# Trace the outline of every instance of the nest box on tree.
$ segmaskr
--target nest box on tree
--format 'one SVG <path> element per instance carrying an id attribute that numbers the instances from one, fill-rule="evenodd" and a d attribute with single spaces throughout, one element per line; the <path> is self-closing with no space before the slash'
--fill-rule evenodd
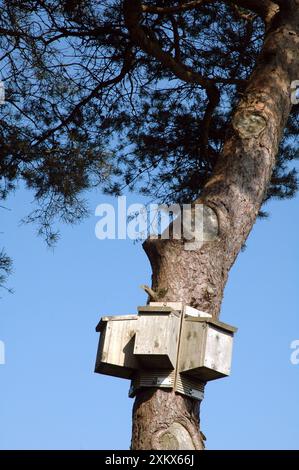
<path id="1" fill-rule="evenodd" d="M 102 318 L 96 329 L 101 334 L 100 338 L 95 369 L 96 372 L 132 380 L 129 396 L 134 396 L 138 388 L 151 387 L 173 388 L 178 392 L 192 397 L 199 400 L 203 399 L 204 388 L 205 382 L 230 375 L 233 339 L 236 328 L 213 319 L 210 315 L 178 302 L 151 302 L 148 306 L 138 307 L 138 315 L 107 317 Z"/>

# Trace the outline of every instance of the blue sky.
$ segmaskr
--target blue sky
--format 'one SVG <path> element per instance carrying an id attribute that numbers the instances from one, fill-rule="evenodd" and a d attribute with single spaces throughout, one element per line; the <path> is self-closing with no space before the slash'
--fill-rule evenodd
<path id="1" fill-rule="evenodd" d="M 1 211 L 0 243 L 14 259 L 14 272 L 8 283 L 16 290 L 12 296 L 3 292 L 0 301 L 0 340 L 4 341 L 6 349 L 6 365 L 0 365 L 0 449 L 127 449 L 130 444 L 131 410 L 133 401 L 127 397 L 129 381 L 93 374 L 98 339 L 95 328 L 100 316 L 135 313 L 137 305 L 146 304 L 146 297 L 139 284 L 150 284 L 150 267 L 141 245 L 130 240 L 97 240 L 94 230 L 98 219 L 92 214 L 99 203 L 116 201 L 95 192 L 88 195 L 92 215 L 77 227 L 61 227 L 61 239 L 54 251 L 47 249 L 43 241 L 35 236 L 35 226 L 19 226 L 19 220 L 31 210 L 32 194 L 21 189 L 5 203 L 12 211 Z M 246 251 L 241 253 L 232 270 L 225 294 L 221 319 L 240 328 L 235 338 L 232 377 L 208 383 L 201 413 L 202 430 L 207 436 L 207 449 L 299 449 L 299 365 L 291 365 L 291 341 L 299 339 L 298 298 L 298 198 L 284 202 L 273 202 L 269 207 L 272 216 L 266 221 L 258 221 L 248 241 Z M 129 202 L 142 202 L 138 196 L 130 196 Z"/>

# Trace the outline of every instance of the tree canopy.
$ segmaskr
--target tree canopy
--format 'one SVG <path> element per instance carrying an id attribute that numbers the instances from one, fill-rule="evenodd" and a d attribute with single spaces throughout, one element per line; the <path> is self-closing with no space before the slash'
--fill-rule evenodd
<path id="1" fill-rule="evenodd" d="M 249 77 L 256 63 L 266 29 L 269 4 L 277 6 L 282 2 L 263 0 L 218 1 L 208 0 L 179 1 L 161 0 L 139 2 L 135 0 L 30 1 L 0 0 L 0 55 L 1 79 L 5 87 L 6 102 L 0 106 L 0 199 L 4 200 L 21 180 L 35 193 L 36 207 L 27 220 L 38 223 L 40 233 L 50 242 L 56 239 L 52 226 L 58 220 L 73 223 L 87 213 L 83 192 L 98 185 L 107 193 L 117 195 L 126 189 L 135 190 L 158 201 L 169 203 L 187 203 L 198 197 L 222 150 L 232 111 L 243 94 Z M 298 156 L 298 106 L 294 106 L 282 139 L 275 169 L 264 199 L 293 197 L 297 188 L 297 175 L 291 164 Z M 2 255 L 2 267 L 7 270 L 8 258 Z"/>

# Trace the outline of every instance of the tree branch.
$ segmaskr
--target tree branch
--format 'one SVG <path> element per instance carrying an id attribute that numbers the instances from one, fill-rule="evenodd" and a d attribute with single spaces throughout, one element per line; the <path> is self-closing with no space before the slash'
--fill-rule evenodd
<path id="1" fill-rule="evenodd" d="M 180 44 L 180 40 L 177 23 L 174 17 L 172 16 L 171 15 L 170 20 L 172 25 L 173 31 L 173 38 L 175 54 L 175 59 L 179 61 L 181 61 Z"/>
<path id="2" fill-rule="evenodd" d="M 228 4 L 232 5 L 233 4 L 240 7 L 247 9 L 259 15 L 266 23 L 270 22 L 275 14 L 279 11 L 278 2 L 269 0 L 223 0 Z"/>
<path id="3" fill-rule="evenodd" d="M 69 30 L 66 28 L 59 28 L 60 33 L 52 37 L 45 41 L 46 46 L 47 45 L 61 39 L 69 37 L 97 37 L 100 35 L 114 35 L 122 37 L 127 39 L 127 35 L 119 29 L 114 28 L 110 28 L 106 26 L 100 27 L 100 26 L 90 30 Z M 38 39 L 42 39 L 42 37 L 38 37 Z"/>
<path id="4" fill-rule="evenodd" d="M 68 116 L 61 120 L 61 122 L 54 128 L 50 129 L 41 136 L 32 146 L 37 146 L 48 138 L 54 133 L 64 127 L 71 122 L 76 115 L 79 110 L 88 103 L 91 99 L 96 97 L 100 90 L 107 87 L 118 83 L 122 80 L 132 67 L 133 61 L 133 54 L 130 48 L 126 53 L 121 71 L 118 75 L 108 80 L 104 81 L 100 83 L 94 88 L 90 94 L 85 97 L 76 105 Z"/>
<path id="5" fill-rule="evenodd" d="M 173 72 L 176 77 L 185 82 L 197 84 L 205 89 L 209 100 L 202 123 L 202 136 L 203 138 L 201 146 L 202 151 L 207 148 L 209 129 L 214 109 L 219 104 L 220 94 L 218 88 L 213 82 L 192 69 L 169 54 L 162 49 L 158 41 L 151 35 L 151 37 L 147 34 L 145 29 L 139 24 L 142 17 L 142 5 L 140 0 L 124 0 L 124 17 L 126 25 L 133 41 L 136 44 L 143 50 L 158 60 L 166 67 Z M 179 54 L 176 49 L 176 56 Z"/>
<path id="6" fill-rule="evenodd" d="M 235 5 L 249 10 L 259 15 L 266 23 L 270 22 L 273 17 L 278 11 L 278 6 L 282 8 L 286 6 L 291 0 L 222 0 L 226 3 L 230 5 L 234 4 Z M 215 0 L 194 0 L 180 5 L 169 7 L 162 7 L 147 5 L 141 5 L 141 10 L 145 13 L 151 13 L 161 15 L 165 15 L 169 14 L 182 12 L 194 9 L 200 6 L 209 3 L 211 3 Z"/>

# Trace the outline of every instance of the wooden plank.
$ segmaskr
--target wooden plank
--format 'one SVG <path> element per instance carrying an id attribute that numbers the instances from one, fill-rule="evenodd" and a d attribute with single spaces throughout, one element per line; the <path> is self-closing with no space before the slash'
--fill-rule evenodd
<path id="1" fill-rule="evenodd" d="M 231 369 L 231 363 L 233 343 L 233 337 L 231 333 L 224 333 L 223 330 L 211 325 L 207 330 L 206 343 L 204 362 L 204 367 L 212 370 L 224 376 L 229 376 Z"/>
<path id="2" fill-rule="evenodd" d="M 225 331 L 227 331 L 233 333 L 237 332 L 238 330 L 237 328 L 233 326 L 220 321 L 215 319 L 216 318 L 196 317 L 190 317 L 186 318 L 186 321 L 195 322 L 206 322 L 210 324 L 212 324 Z"/>
<path id="3" fill-rule="evenodd" d="M 204 397 L 204 393 L 205 383 L 193 377 L 189 377 L 183 374 L 178 374 L 177 380 L 176 383 L 175 391 L 184 395 L 186 395 L 195 399 L 202 401 Z"/>
<path id="4" fill-rule="evenodd" d="M 103 321 L 103 325 L 100 338 L 95 371 L 99 373 L 125 378 L 131 378 L 134 371 L 138 369 L 139 365 L 137 359 L 133 354 L 136 328 L 138 323 L 136 322 L 137 315 L 136 318 L 126 318 L 121 321 L 119 320 L 115 321 L 113 320 Z"/>
<path id="5" fill-rule="evenodd" d="M 175 377 L 175 371 L 173 370 L 162 369 L 158 370 L 139 370 L 132 380 L 131 385 L 129 392 L 129 397 L 133 397 L 136 395 L 136 391 L 141 388 L 151 387 L 166 388 L 170 388 L 170 389 L 174 387 Z"/>
<path id="6" fill-rule="evenodd" d="M 171 307 L 167 306 L 159 306 L 161 307 L 148 305 L 146 306 L 139 306 L 138 309 L 138 313 L 142 313 L 144 314 L 148 313 L 151 314 L 155 313 L 160 314 L 168 314 L 172 312 L 173 310 Z"/>
<path id="7" fill-rule="evenodd" d="M 179 357 L 179 372 L 192 376 L 204 381 L 208 381 L 229 375 L 230 371 L 232 354 L 233 336 L 232 332 L 218 327 L 215 322 L 205 321 L 189 321 L 189 319 L 183 322 L 180 350 Z"/>
<path id="8" fill-rule="evenodd" d="M 136 336 L 134 349 L 134 353 L 142 365 L 147 368 L 168 368 L 172 369 L 176 367 L 177 351 L 179 336 L 180 318 L 172 313 L 165 315 L 161 315 L 158 313 L 155 315 L 140 315 Z"/>
<path id="9" fill-rule="evenodd" d="M 174 310 L 179 311 L 183 310 L 183 302 L 151 302 L 150 301 L 149 306 L 158 307 L 169 307 Z"/>
<path id="10" fill-rule="evenodd" d="M 190 306 L 185 306 L 184 312 L 185 316 L 189 316 L 199 318 L 213 318 L 211 317 L 213 316 L 208 313 L 201 311 Z"/>

